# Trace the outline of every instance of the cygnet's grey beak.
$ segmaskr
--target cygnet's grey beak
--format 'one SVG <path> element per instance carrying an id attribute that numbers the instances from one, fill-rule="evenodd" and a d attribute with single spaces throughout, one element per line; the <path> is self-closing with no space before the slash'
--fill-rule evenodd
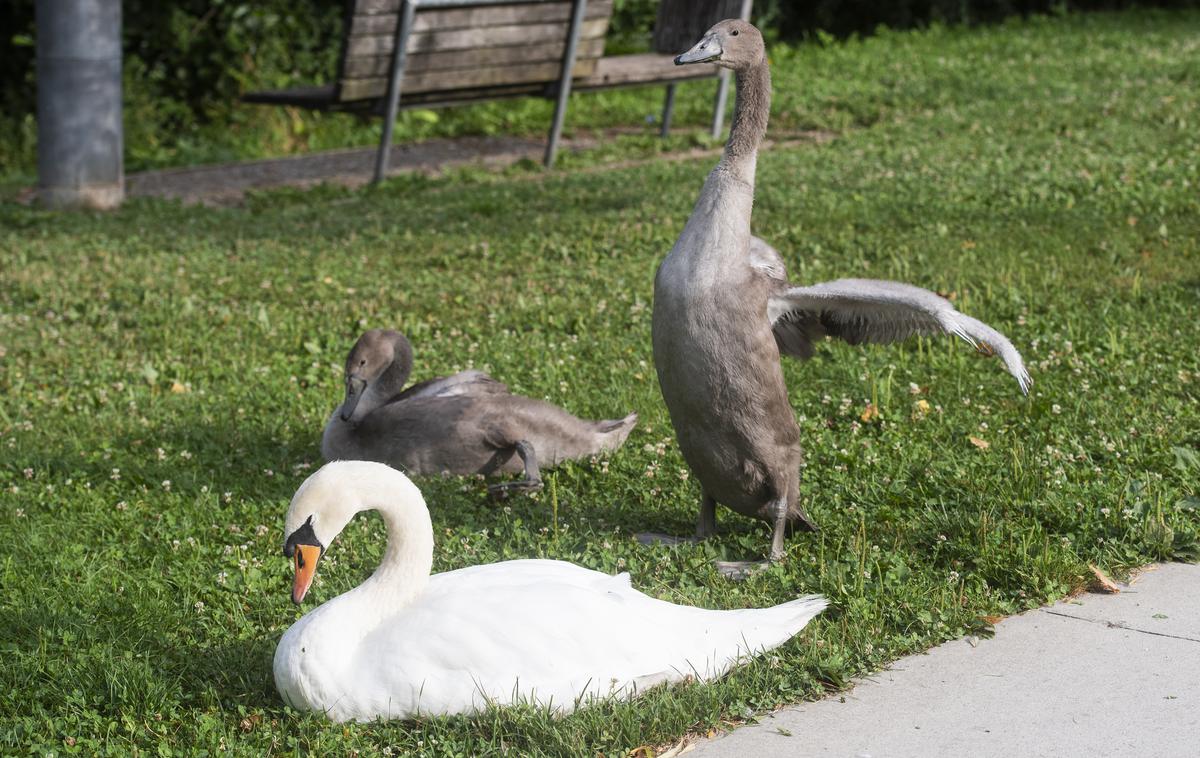
<path id="1" fill-rule="evenodd" d="M 707 62 L 719 59 L 723 52 L 722 46 L 715 35 L 708 35 L 687 52 L 681 54 L 674 59 L 676 65 Z"/>
<path id="2" fill-rule="evenodd" d="M 341 407 L 340 416 L 343 421 L 349 421 L 353 415 L 355 409 L 367 387 L 367 381 L 353 374 L 346 377 L 346 390 L 345 399 Z"/>

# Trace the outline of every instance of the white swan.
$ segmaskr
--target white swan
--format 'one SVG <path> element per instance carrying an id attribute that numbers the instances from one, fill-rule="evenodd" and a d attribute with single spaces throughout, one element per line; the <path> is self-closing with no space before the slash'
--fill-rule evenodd
<path id="1" fill-rule="evenodd" d="M 366 582 L 307 613 L 283 635 L 274 658 L 275 681 L 282 698 L 293 707 L 321 712 L 336 721 L 468 713 L 496 705 L 532 702 L 564 713 L 597 696 L 628 697 L 650 686 L 691 677 L 702 680 L 718 677 L 750 655 L 780 645 L 801 630 L 827 603 L 821 596 L 808 596 L 770 608 L 718 611 L 676 605 L 651 598 L 632 588 L 627 574 L 611 576 L 557 560 L 518 560 L 478 566 L 430 576 L 434 538 L 428 510 L 417 487 L 403 474 L 377 462 L 347 461 L 329 463 L 307 479 L 295 493 L 287 514 L 285 552 L 296 564 L 292 599 L 299 604 L 309 589 L 319 557 L 357 512 L 378 509 L 388 531 L 388 545 L 380 566 Z"/>

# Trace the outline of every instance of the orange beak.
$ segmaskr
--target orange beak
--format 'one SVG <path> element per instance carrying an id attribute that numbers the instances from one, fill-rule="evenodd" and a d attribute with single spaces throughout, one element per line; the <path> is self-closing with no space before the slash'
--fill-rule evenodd
<path id="1" fill-rule="evenodd" d="M 292 601 L 298 605 L 302 602 L 310 587 L 315 575 L 316 566 L 321 554 L 321 547 L 301 544 L 296 546 L 294 557 L 294 580 L 292 594 Z"/>

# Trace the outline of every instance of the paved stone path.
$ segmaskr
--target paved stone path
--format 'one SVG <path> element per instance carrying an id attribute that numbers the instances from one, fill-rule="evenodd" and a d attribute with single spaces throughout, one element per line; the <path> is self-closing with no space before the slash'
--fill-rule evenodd
<path id="1" fill-rule="evenodd" d="M 307 187 L 322 183 L 357 186 L 370 182 L 374 172 L 375 148 L 358 148 L 320 152 L 283 158 L 143 172 L 127 175 L 126 190 L 129 197 L 145 196 L 162 197 L 212 204 L 229 204 L 239 202 L 247 191 L 282 186 Z M 417 171 L 431 172 L 466 165 L 501 167 L 526 159 L 541 161 L 545 147 L 544 140 L 509 137 L 462 137 L 453 139 L 438 139 L 393 146 L 391 155 L 389 175 Z"/>
<path id="2" fill-rule="evenodd" d="M 844 694 L 787 709 L 723 736 L 693 744 L 688 758 L 839 756 L 868 758 L 1015 757 L 1081 758 L 1114 757 L 1195 758 L 1200 755 L 1200 565 L 1168 564 L 1142 574 L 1125 591 L 1115 595 L 1089 594 L 1001 621 L 992 640 L 947 642 L 924 655 L 910 656 Z"/>

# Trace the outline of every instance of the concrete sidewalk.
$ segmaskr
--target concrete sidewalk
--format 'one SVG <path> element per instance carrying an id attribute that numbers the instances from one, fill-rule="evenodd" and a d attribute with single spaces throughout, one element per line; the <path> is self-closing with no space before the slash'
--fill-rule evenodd
<path id="1" fill-rule="evenodd" d="M 963 756 L 1043 756 L 1064 757 L 1139 756 L 1194 758 L 1200 755 L 1200 565 L 1168 564 L 1140 575 L 1129 588 L 1117 595 L 1090 594 L 1001 621 L 993 638 L 973 645 L 963 640 L 943 644 L 926 654 L 908 657 L 844 694 L 786 709 L 727 735 L 696 743 L 688 758 L 729 758 L 783 756 L 844 756 L 880 758 Z"/>

